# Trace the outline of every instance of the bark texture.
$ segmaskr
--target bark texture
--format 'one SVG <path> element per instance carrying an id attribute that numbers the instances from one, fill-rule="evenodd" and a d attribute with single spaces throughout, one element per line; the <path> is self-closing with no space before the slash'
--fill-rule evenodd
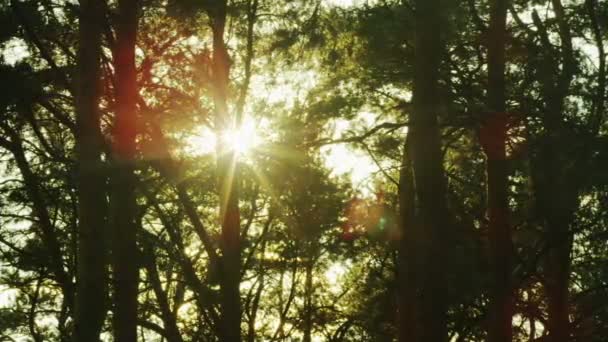
<path id="1" fill-rule="evenodd" d="M 220 271 L 221 340 L 227 342 L 236 342 L 241 341 L 241 313 L 240 292 L 239 288 L 241 268 L 240 261 L 241 257 L 240 236 L 240 217 L 238 187 L 239 181 L 237 159 L 237 154 L 227 143 L 219 139 L 217 146 L 217 175 L 220 204 L 220 222 L 221 226 L 220 247 L 221 252 Z M 228 103 L 228 96 L 230 65 L 230 59 L 224 37 L 226 22 L 227 1 L 223 0 L 209 6 L 208 12 L 212 22 L 213 42 L 213 61 L 212 68 L 215 115 L 215 127 L 217 134 L 234 129 L 239 123 L 229 110 Z"/>
<path id="2" fill-rule="evenodd" d="M 440 0 L 416 0 L 415 5 L 415 21 L 413 107 L 410 116 L 410 126 L 407 137 L 409 158 L 411 165 L 412 176 L 408 179 L 405 161 L 401 177 L 401 194 L 402 232 L 400 282 L 400 341 L 447 341 L 445 259 L 448 235 L 448 213 L 446 195 L 446 182 L 444 172 L 437 115 L 439 111 L 439 76 L 440 62 L 443 51 L 441 35 L 443 23 L 441 10 L 443 5 Z M 412 188 L 407 189 L 408 182 Z"/>
<path id="3" fill-rule="evenodd" d="M 107 216 L 107 207 L 106 190 L 107 176 L 103 168 L 101 159 L 103 144 L 100 127 L 100 114 L 99 110 L 100 82 L 101 33 L 105 10 L 104 0 L 82 0 L 80 9 L 78 62 L 76 92 L 78 175 L 78 192 L 79 208 L 77 286 L 75 305 L 73 341 L 98 341 L 106 313 L 107 285 L 107 234 L 106 230 Z"/>
<path id="4" fill-rule="evenodd" d="M 134 164 L 136 153 L 136 104 L 138 94 L 136 78 L 135 51 L 138 21 L 138 10 L 140 5 L 137 0 L 119 0 L 118 4 L 117 37 L 114 55 L 114 62 L 116 77 L 116 112 L 113 130 L 113 154 L 114 170 L 112 182 L 111 208 L 112 212 L 112 260 L 114 275 L 113 279 L 114 293 L 114 337 L 116 342 L 135 342 L 137 338 L 137 331 L 138 257 L 136 239 L 136 208 Z"/>
<path id="5" fill-rule="evenodd" d="M 548 310 L 547 326 L 549 333 L 549 340 L 553 342 L 564 342 L 570 340 L 569 276 L 571 263 L 572 235 L 570 228 L 574 220 L 574 213 L 578 206 L 578 191 L 580 180 L 570 175 L 574 170 L 567 158 L 579 158 L 572 153 L 572 147 L 564 145 L 566 141 L 576 141 L 575 133 L 567 123 L 564 114 L 565 102 L 568 95 L 576 67 L 569 24 L 561 0 L 551 0 L 561 44 L 558 49 L 552 46 L 545 25 L 534 11 L 533 20 L 538 29 L 538 33 L 545 52 L 540 70 L 541 93 L 545 104 L 545 112 L 542 118 L 543 129 L 537 142 L 537 149 L 532 159 L 532 172 L 537 211 L 545 231 L 547 250 L 542 262 L 544 287 L 547 298 Z"/>
<path id="6" fill-rule="evenodd" d="M 507 342 L 512 340 L 512 327 L 513 303 L 511 273 L 512 253 L 511 230 L 509 222 L 508 187 L 508 168 L 506 154 L 506 144 L 508 125 L 508 115 L 506 111 L 506 102 L 505 59 L 507 0 L 493 0 L 490 5 L 490 17 L 488 51 L 488 83 L 487 104 L 489 111 L 480 132 L 482 146 L 486 155 L 487 193 L 487 207 L 489 223 L 489 251 L 492 276 L 490 292 L 488 338 L 488 342 Z"/>

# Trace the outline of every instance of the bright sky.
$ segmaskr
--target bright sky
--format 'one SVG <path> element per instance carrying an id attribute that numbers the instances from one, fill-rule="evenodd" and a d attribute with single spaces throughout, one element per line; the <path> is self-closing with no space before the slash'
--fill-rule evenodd
<path id="1" fill-rule="evenodd" d="M 323 146 L 321 150 L 326 165 L 335 177 L 349 176 L 354 186 L 364 194 L 372 193 L 370 176 L 379 170 L 371 158 L 364 152 L 343 144 Z M 268 103 L 275 104 L 282 102 L 288 107 L 293 106 L 296 99 L 303 100 L 306 94 L 306 90 L 312 88 L 316 82 L 316 75 L 313 70 L 284 71 L 273 85 L 268 84 L 264 78 L 259 76 L 252 79 L 252 89 L 264 89 L 264 91 L 252 95 L 265 97 Z M 267 131 L 268 127 L 267 123 L 256 122 L 249 117 L 244 120 L 243 125 L 240 129 L 222 133 L 222 138 L 228 141 L 239 154 L 245 154 L 249 152 L 258 144 L 263 143 L 258 131 Z M 198 155 L 213 153 L 215 149 L 216 136 L 207 128 L 201 128 L 195 135 L 188 138 L 185 152 Z M 24 41 L 17 37 L 6 42 L 0 47 L 2 57 L 7 64 L 12 65 L 29 56 L 29 52 Z M 328 127 L 327 135 L 336 138 L 342 136 L 351 125 L 348 121 L 338 120 Z M 370 0 L 325 0 L 325 5 L 345 8 L 358 5 Z"/>
<path id="2" fill-rule="evenodd" d="M 242 156 L 245 156 L 254 150 L 257 146 L 263 142 L 258 132 L 262 130 L 261 124 L 255 121 L 251 117 L 246 116 L 240 128 L 226 131 L 221 134 L 219 138 L 228 146 Z M 202 155 L 215 153 L 218 137 L 207 127 L 203 126 L 195 131 L 194 135 L 187 138 L 186 149 L 186 153 L 193 155 Z"/>
<path id="3" fill-rule="evenodd" d="M 279 74 L 269 77 L 265 75 L 254 75 L 251 81 L 249 102 L 263 101 L 270 106 L 278 105 L 289 110 L 293 108 L 296 102 L 304 103 L 309 90 L 317 85 L 318 75 L 314 68 L 304 68 L 293 70 L 281 70 Z M 371 176 L 379 171 L 378 167 L 366 152 L 359 150 L 348 144 L 333 144 L 321 147 L 320 151 L 326 166 L 334 177 L 349 177 L 354 187 L 364 195 L 369 195 L 373 193 Z M 235 150 L 244 156 L 254 150 L 256 146 L 264 144 L 265 140 L 273 140 L 272 134 L 273 130 L 271 123 L 252 112 L 250 102 L 245 108 L 243 124 L 241 128 L 233 131 L 223 133 L 223 139 L 229 140 Z M 335 139 L 342 137 L 347 134 L 347 130 L 352 129 L 354 125 L 372 127 L 375 123 L 375 114 L 367 112 L 362 112 L 352 121 L 340 119 L 335 120 L 326 127 L 325 136 Z M 194 155 L 203 155 L 215 152 L 216 136 L 208 127 L 201 127 L 195 135 L 188 138 L 185 152 Z M 328 0 L 337 5 L 352 5 L 354 0 Z"/>
<path id="4" fill-rule="evenodd" d="M 0 53 L 3 59 L 7 64 L 12 65 L 29 56 L 29 52 L 26 43 L 21 39 L 17 38 L 13 38 L 0 45 Z"/>
<path id="5" fill-rule="evenodd" d="M 374 191 L 371 187 L 371 176 L 380 170 L 368 154 L 360 150 L 354 149 L 350 144 L 334 144 L 321 147 L 321 151 L 326 165 L 332 172 L 332 176 L 341 176 L 348 175 L 355 188 L 364 194 L 370 194 Z M 340 119 L 334 121 L 333 126 L 327 128 L 333 131 L 330 135 L 334 140 L 345 136 L 353 123 L 347 120 Z M 373 113 L 362 112 L 357 117 L 358 121 L 362 120 L 369 125 L 373 124 Z"/>
<path id="6" fill-rule="evenodd" d="M 329 6 L 341 7 L 345 8 L 346 7 L 356 6 L 365 3 L 365 0 L 325 0 L 325 4 Z"/>
<path id="7" fill-rule="evenodd" d="M 330 170 L 332 176 L 337 177 L 348 176 L 356 189 L 365 195 L 373 193 L 371 176 L 380 170 L 367 153 L 355 149 L 347 144 L 333 144 L 321 147 L 320 151 L 326 167 Z M 219 137 L 246 160 L 247 155 L 255 151 L 256 146 L 263 144 L 264 140 L 262 133 L 268 131 L 267 124 L 257 122 L 250 117 L 246 117 L 240 129 L 225 132 Z M 192 136 L 187 138 L 185 152 L 192 155 L 202 155 L 214 153 L 218 137 L 207 127 L 202 127 Z M 337 120 L 328 127 L 328 135 L 335 139 L 344 135 L 351 125 L 350 121 L 342 120 Z"/>
<path id="8" fill-rule="evenodd" d="M 196 131 L 194 135 L 187 138 L 185 153 L 196 155 L 201 155 L 215 153 L 217 139 L 221 139 L 230 146 L 242 156 L 246 156 L 254 151 L 256 146 L 263 144 L 264 140 L 271 131 L 269 122 L 255 118 L 246 108 L 245 118 L 241 128 L 224 132 L 217 138 L 209 128 L 202 127 Z M 320 151 L 325 164 L 334 177 L 349 177 L 354 187 L 364 195 L 370 195 L 374 192 L 372 176 L 379 171 L 379 168 L 368 154 L 347 144 L 334 144 L 321 147 Z M 285 71 L 271 84 L 262 76 L 254 76 L 251 89 L 263 90 L 250 95 L 258 100 L 262 99 L 271 105 L 282 103 L 287 107 L 292 107 L 297 99 L 303 100 L 307 90 L 313 87 L 316 83 L 316 74 L 313 70 Z M 15 37 L 0 46 L 0 55 L 6 64 L 13 65 L 30 54 L 24 41 Z M 348 271 L 349 265 L 339 262 L 330 264 L 324 274 L 333 292 L 341 290 L 341 280 Z M 353 126 L 353 121 L 339 119 L 333 121 L 327 128 L 326 136 L 335 139 L 344 137 Z M 360 5 L 371 0 L 324 0 L 325 5 L 345 8 Z M 0 287 L 0 309 L 7 304 L 12 305 L 15 295 L 15 290 L 11 290 L 5 287 Z M 355 119 L 358 123 L 371 127 L 375 122 L 375 114 L 362 111 Z M 192 308 L 185 304 L 180 310 L 180 315 L 187 314 Z M 585 52 L 592 56 L 597 53 L 590 48 L 585 48 Z M 583 46 L 584 42 L 576 42 L 578 46 Z M 530 20 L 524 15 L 524 21 Z"/>

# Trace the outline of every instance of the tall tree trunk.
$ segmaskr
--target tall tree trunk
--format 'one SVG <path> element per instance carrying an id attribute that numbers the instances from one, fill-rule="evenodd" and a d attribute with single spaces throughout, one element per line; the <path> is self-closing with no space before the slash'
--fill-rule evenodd
<path id="1" fill-rule="evenodd" d="M 506 342 L 512 340 L 512 327 L 513 305 L 511 274 L 512 246 L 509 220 L 508 191 L 508 170 L 506 156 L 506 137 L 508 118 L 506 113 L 505 56 L 507 0 L 493 0 L 491 3 L 488 48 L 488 95 L 487 104 L 489 111 L 480 133 L 481 142 L 487 159 L 486 163 L 487 185 L 487 206 L 489 222 L 489 251 L 492 277 L 490 293 L 488 336 L 488 342 Z"/>
<path id="2" fill-rule="evenodd" d="M 240 261 L 241 257 L 240 242 L 240 212 L 238 202 L 238 187 L 239 181 L 236 152 L 227 143 L 218 138 L 217 151 L 217 174 L 220 205 L 220 219 L 221 229 L 220 246 L 221 252 L 220 297 L 222 334 L 221 340 L 225 342 L 236 342 L 241 341 L 241 313 L 239 284 L 240 286 Z M 227 0 L 217 2 L 208 9 L 212 21 L 213 41 L 213 85 L 215 113 L 215 128 L 218 136 L 224 132 L 234 129 L 239 122 L 230 114 L 228 106 L 228 94 L 230 62 L 224 36 L 226 20 Z"/>
<path id="3" fill-rule="evenodd" d="M 574 220 L 574 213 L 578 205 L 578 190 L 575 185 L 576 178 L 567 176 L 571 171 L 556 153 L 555 147 L 559 145 L 561 139 L 572 136 L 572 131 L 562 123 L 564 112 L 564 102 L 569 92 L 572 79 L 576 68 L 570 30 L 561 0 L 551 0 L 557 21 L 561 43 L 561 55 L 562 69 L 555 92 L 547 97 L 551 103 L 549 109 L 559 115 L 560 119 L 546 128 L 557 132 L 549 132 L 546 154 L 552 158 L 547 166 L 553 165 L 557 168 L 547 170 L 558 174 L 551 177 L 552 183 L 547 189 L 547 199 L 552 206 L 544 212 L 547 225 L 547 238 L 549 249 L 545 262 L 545 286 L 548 302 L 548 320 L 550 340 L 554 342 L 565 342 L 570 340 L 569 299 L 569 287 L 572 243 L 572 235 L 570 228 Z M 553 191 L 561 191 L 559 195 Z"/>
<path id="4" fill-rule="evenodd" d="M 77 287 L 75 305 L 73 341 L 98 341 L 106 314 L 107 278 L 107 236 L 105 231 L 107 214 L 106 185 L 106 174 L 102 167 L 101 157 L 103 144 L 100 126 L 99 100 L 100 96 L 100 83 L 101 33 L 105 10 L 104 0 L 81 0 L 78 63 L 76 90 L 77 135 L 76 139 L 78 158 L 78 198 L 79 202 Z"/>
<path id="5" fill-rule="evenodd" d="M 544 285 L 547 296 L 549 341 L 554 342 L 565 342 L 570 341 L 569 298 L 569 287 L 571 259 L 572 238 L 569 229 L 570 224 L 574 218 L 573 214 L 568 218 L 558 214 L 551 221 L 551 230 L 548 242 L 549 246 L 548 253 L 544 261 Z"/>
<path id="6" fill-rule="evenodd" d="M 549 340 L 553 342 L 564 342 L 570 340 L 569 301 L 569 289 L 572 241 L 572 235 L 570 228 L 574 220 L 574 213 L 578 206 L 578 177 L 569 177 L 573 170 L 570 165 L 577 156 L 568 153 L 571 149 L 564 145 L 565 141 L 575 141 L 575 132 L 565 124 L 566 119 L 564 113 L 566 100 L 576 68 L 571 34 L 563 6 L 560 0 L 551 0 L 558 28 L 561 44 L 558 55 L 551 43 L 545 26 L 541 21 L 537 13 L 533 12 L 533 20 L 538 29 L 540 40 L 546 50 L 540 77 L 542 94 L 546 109 L 543 118 L 544 130 L 539 139 L 540 144 L 532 165 L 538 211 L 543 221 L 547 245 L 547 253 L 543 259 L 544 285 L 547 298 Z"/>
<path id="7" fill-rule="evenodd" d="M 415 197 L 414 218 L 402 218 L 404 239 L 402 253 L 407 253 L 407 258 L 402 257 L 402 276 L 400 308 L 401 315 L 407 316 L 410 322 L 401 321 L 400 341 L 447 341 L 447 314 L 445 272 L 446 239 L 449 234 L 447 227 L 449 221 L 446 194 L 446 186 L 440 142 L 440 134 L 437 120 L 439 91 L 438 86 L 440 62 L 443 52 L 441 39 L 442 17 L 442 4 L 440 0 L 415 0 L 415 21 L 416 25 L 413 94 L 413 110 L 410 116 L 411 125 L 408 134 L 408 142 L 413 174 L 413 184 Z M 412 203 L 401 203 L 402 213 Z M 407 227 L 404 222 L 412 222 Z M 407 197 L 402 194 L 401 201 Z"/>
<path id="8" fill-rule="evenodd" d="M 398 308 L 399 312 L 398 316 L 399 338 L 400 342 L 414 340 L 417 326 L 415 316 L 416 285 L 413 281 L 417 279 L 415 266 L 413 262 L 416 254 L 414 250 L 417 240 L 414 235 L 416 231 L 413 229 L 415 201 L 413 173 L 410 156 L 408 138 L 403 147 L 404 153 L 401 166 L 399 184 L 399 208 L 400 220 L 399 220 L 401 236 L 398 254 L 398 268 L 397 275 L 399 284 L 398 303 Z"/>
<path id="9" fill-rule="evenodd" d="M 256 337 L 256 321 L 260 303 L 261 296 L 263 291 L 265 287 L 265 278 L 266 268 L 264 254 L 265 256 L 267 242 L 268 240 L 266 235 L 271 224 L 273 220 L 272 215 L 269 216 L 260 236 L 261 240 L 262 238 L 260 249 L 258 284 L 255 295 L 252 300 L 248 330 L 247 339 L 248 342 L 254 342 Z"/>
<path id="10" fill-rule="evenodd" d="M 572 233 L 570 228 L 575 218 L 574 213 L 578 204 L 577 188 L 572 184 L 577 181 L 572 179 L 559 180 L 567 171 L 563 169 L 559 158 L 556 154 L 555 146 L 559 146 L 557 135 L 552 134 L 544 138 L 538 158 L 533 164 L 536 200 L 540 216 L 543 220 L 547 250 L 542 260 L 543 272 L 543 283 L 547 300 L 547 329 L 549 333 L 549 342 L 563 342 L 570 341 L 569 298 L 569 289 L 572 241 Z"/>
<path id="11" fill-rule="evenodd" d="M 138 257 L 136 239 L 136 203 L 134 165 L 136 149 L 136 100 L 138 95 L 136 79 L 135 54 L 139 4 L 137 0 L 118 0 L 117 38 L 114 59 L 116 78 L 116 113 L 113 130 L 113 155 L 115 166 L 113 175 L 111 204 L 112 216 L 112 260 L 114 275 L 113 279 L 114 291 L 114 337 L 116 342 L 135 342 L 137 338 Z"/>
<path id="12" fill-rule="evenodd" d="M 304 305 L 304 327 L 303 329 L 304 333 L 303 342 L 312 342 L 312 332 L 313 322 L 312 318 L 313 314 L 313 275 L 314 259 L 311 252 L 309 254 L 309 258 L 306 262 L 305 271 L 305 278 Z"/>

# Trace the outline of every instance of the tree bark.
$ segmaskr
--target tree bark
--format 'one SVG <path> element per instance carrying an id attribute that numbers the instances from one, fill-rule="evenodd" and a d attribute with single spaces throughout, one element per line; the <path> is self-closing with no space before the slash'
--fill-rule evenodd
<path id="1" fill-rule="evenodd" d="M 101 157 L 103 146 L 100 124 L 99 98 L 101 89 L 100 84 L 101 35 L 105 9 L 104 0 L 81 0 L 79 27 L 79 43 L 76 94 L 77 135 L 76 139 L 78 158 L 78 218 L 78 246 L 77 287 L 75 305 L 73 341 L 99 341 L 99 337 L 105 318 L 107 308 L 106 304 L 108 275 L 107 270 L 107 237 L 106 233 L 107 213 L 106 185 L 107 177 L 102 167 Z"/>
<path id="2" fill-rule="evenodd" d="M 574 220 L 574 212 L 578 206 L 578 190 L 573 184 L 575 178 L 566 176 L 571 170 L 560 161 L 555 149 L 558 137 L 572 136 L 570 130 L 559 123 L 555 123 L 556 134 L 549 133 L 549 144 L 543 146 L 549 150 L 545 153 L 554 158 L 549 165 L 559 166 L 559 168 L 550 171 L 560 170 L 558 174 L 549 178 L 555 182 L 545 189 L 551 198 L 551 207 L 544 212 L 547 224 L 547 239 L 549 246 L 548 254 L 545 260 L 545 286 L 548 302 L 548 324 L 550 340 L 554 342 L 565 342 L 570 340 L 569 297 L 569 288 L 572 241 L 572 235 L 570 227 Z M 570 30 L 568 25 L 563 6 L 560 0 L 551 0 L 558 24 L 560 39 L 562 44 L 561 49 L 562 69 L 556 88 L 558 96 L 550 101 L 558 114 L 563 118 L 564 102 L 568 94 L 575 70 L 575 63 Z M 559 191 L 563 193 L 557 196 L 552 191 Z"/>
<path id="3" fill-rule="evenodd" d="M 491 3 L 488 48 L 488 77 L 487 104 L 489 111 L 480 133 L 482 146 L 486 155 L 487 195 L 487 207 L 489 223 L 489 236 L 491 275 L 488 335 L 488 342 L 507 342 L 512 340 L 513 294 L 511 277 L 512 249 L 511 230 L 509 222 L 508 187 L 508 168 L 506 154 L 506 146 L 508 118 L 506 107 L 505 55 L 506 33 L 507 0 L 493 0 Z"/>
<path id="4" fill-rule="evenodd" d="M 313 315 L 313 297 L 314 293 L 313 282 L 313 275 L 314 259 L 311 252 L 306 261 L 305 270 L 305 275 L 304 308 L 304 324 L 303 331 L 304 333 L 303 342 L 312 342 Z"/>
<path id="5" fill-rule="evenodd" d="M 573 215 L 568 219 L 557 222 L 551 218 L 551 231 L 548 240 L 549 248 L 543 264 L 544 268 L 544 285 L 547 296 L 549 341 L 554 342 L 565 342 L 570 341 L 569 296 L 569 287 L 571 259 L 570 254 L 572 246 L 572 239 L 569 227 L 574 217 Z"/>
<path id="6" fill-rule="evenodd" d="M 241 257 L 240 242 L 240 217 L 238 187 L 239 181 L 236 152 L 221 139 L 218 139 L 217 150 L 217 170 L 218 188 L 220 203 L 220 222 L 221 226 L 220 247 L 222 253 L 221 257 L 220 280 L 220 303 L 222 316 L 221 320 L 222 332 L 220 339 L 226 342 L 241 342 L 241 314 L 239 285 L 240 281 L 240 262 Z M 215 125 L 216 133 L 219 137 L 223 132 L 234 129 L 239 122 L 229 113 L 228 102 L 228 93 L 230 66 L 229 56 L 224 38 L 226 20 L 227 0 L 221 0 L 208 7 L 213 36 L 213 61 L 212 65 L 213 79 L 213 96 L 215 111 Z"/>
<path id="7" fill-rule="evenodd" d="M 398 316 L 399 338 L 400 342 L 407 341 L 416 334 L 417 325 L 414 316 L 415 312 L 416 286 L 413 280 L 417 279 L 414 262 L 416 241 L 414 234 L 416 231 L 412 229 L 414 222 L 415 194 L 412 166 L 408 149 L 409 145 L 407 139 L 403 146 L 404 154 L 401 166 L 399 184 L 399 195 L 400 231 L 401 235 L 398 254 L 398 267 L 397 276 L 399 284 L 398 303 Z"/>
<path id="8" fill-rule="evenodd" d="M 447 331 L 447 317 L 445 265 L 449 221 L 446 194 L 446 182 L 444 172 L 437 115 L 439 111 L 439 72 L 441 57 L 443 53 L 441 34 L 443 23 L 441 11 L 442 5 L 441 0 L 416 0 L 415 21 L 413 104 L 408 135 L 408 142 L 413 174 L 413 192 L 416 199 L 412 218 L 401 217 L 403 241 L 401 253 L 405 253 L 407 257 L 402 257 L 400 315 L 402 319 L 400 326 L 400 341 L 446 341 L 448 336 Z M 404 202 L 407 197 L 402 193 L 400 200 L 401 212 L 406 212 L 411 203 Z"/>
<path id="9" fill-rule="evenodd" d="M 136 78 L 135 53 L 139 4 L 137 0 L 118 0 L 117 34 L 116 47 L 114 54 L 114 62 L 116 77 L 116 110 L 113 131 L 113 154 L 114 170 L 112 182 L 111 210 L 112 228 L 112 260 L 114 275 L 113 279 L 114 293 L 114 337 L 116 342 L 135 342 L 137 338 L 138 255 L 137 251 L 136 236 L 137 227 L 135 219 L 137 209 L 136 205 L 134 165 L 136 150 L 136 104 L 138 92 Z"/>
<path id="10" fill-rule="evenodd" d="M 551 0 L 555 14 L 561 44 L 558 55 L 550 42 L 546 28 L 535 11 L 532 17 L 538 30 L 545 52 L 543 67 L 540 71 L 541 93 L 545 102 L 545 114 L 542 118 L 544 129 L 540 137 L 538 150 L 532 162 L 537 209 L 543 221 L 547 245 L 547 253 L 543 260 L 543 279 L 548 307 L 547 329 L 549 333 L 549 340 L 553 342 L 564 342 L 570 340 L 569 299 L 569 289 L 572 241 L 570 227 L 574 220 L 574 213 L 578 206 L 578 178 L 568 176 L 573 170 L 569 162 L 564 161 L 563 157 L 579 159 L 575 156 L 566 154 L 569 149 L 564 145 L 564 141 L 574 141 L 576 137 L 571 128 L 564 124 L 564 114 L 565 104 L 576 67 L 570 30 L 565 15 L 563 6 L 560 0 Z"/>

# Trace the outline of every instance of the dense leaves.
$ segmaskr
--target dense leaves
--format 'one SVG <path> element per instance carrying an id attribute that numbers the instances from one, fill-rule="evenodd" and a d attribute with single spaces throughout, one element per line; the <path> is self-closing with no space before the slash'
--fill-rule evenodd
<path id="1" fill-rule="evenodd" d="M 136 231 L 137 248 L 130 251 L 140 275 L 137 284 L 137 329 L 140 341 L 226 341 L 226 287 L 232 278 L 238 291 L 241 339 L 249 341 L 397 341 L 404 293 L 405 265 L 423 265 L 420 256 L 430 254 L 408 235 L 419 222 L 410 218 L 403 199 L 412 199 L 412 212 L 421 211 L 416 161 L 431 149 L 411 142 L 417 127 L 415 77 L 420 72 L 415 1 L 282 0 L 144 1 L 137 2 L 136 77 L 136 136 L 132 167 L 134 195 L 131 227 Z M 493 151 L 506 146 L 504 165 L 512 258 L 509 272 L 513 304 L 512 334 L 515 341 L 604 341 L 608 333 L 608 158 L 606 44 L 608 40 L 608 3 L 600 1 L 507 1 L 505 96 L 506 112 L 490 118 L 488 74 L 491 0 L 444 2 L 438 17 L 441 29 L 435 102 L 440 157 L 446 192 L 434 195 L 446 201 L 440 259 L 429 263 L 444 281 L 448 341 L 484 341 L 490 324 L 494 267 L 487 166 Z M 100 155 L 93 168 L 104 189 L 97 197 L 111 208 L 118 202 L 114 176 L 125 166 L 116 160 L 116 141 L 120 139 L 119 101 L 120 9 L 117 1 L 0 0 L 0 341 L 67 341 L 73 338 L 82 246 L 79 197 L 82 155 L 78 153 L 77 97 L 81 94 L 79 15 L 88 1 L 101 6 L 100 75 L 94 76 L 99 87 Z M 224 213 L 231 199 L 238 207 L 236 273 L 229 266 Z M 109 289 L 107 298 L 99 299 L 103 324 L 100 339 L 110 341 L 116 326 L 116 292 Z M 108 287 L 121 268 L 104 261 Z M 101 252 L 116 255 L 117 242 L 108 236 Z M 102 208 L 97 208 L 108 233 L 115 227 Z M 235 192 L 227 198 L 224 185 L 231 184 Z"/>

